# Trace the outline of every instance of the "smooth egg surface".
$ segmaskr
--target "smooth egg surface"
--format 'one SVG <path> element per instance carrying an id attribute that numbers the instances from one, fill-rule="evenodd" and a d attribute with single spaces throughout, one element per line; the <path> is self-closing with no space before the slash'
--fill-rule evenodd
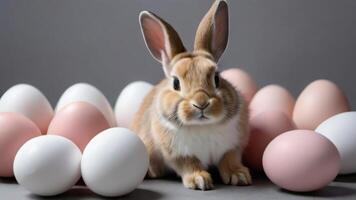
<path id="1" fill-rule="evenodd" d="M 116 121 L 113 110 L 110 104 L 104 95 L 100 90 L 93 86 L 89 84 L 85 83 L 77 83 L 68 88 L 62 95 L 59 100 L 56 107 L 56 112 L 57 112 L 67 105 L 71 103 L 80 101 L 89 103 L 97 107 L 103 114 L 109 123 L 111 127 L 117 126 L 116 125 Z"/>
<path id="2" fill-rule="evenodd" d="M 16 113 L 9 113 L 3 112 L 5 113 L 0 113 L 0 164 L 0 177 L 13 177 L 13 164 L 15 156 L 17 152 L 24 143 L 28 140 L 34 137 L 42 135 L 40 129 L 30 120 L 26 117 L 20 114 Z"/>
<path id="3" fill-rule="evenodd" d="M 247 146 L 244 151 L 243 159 L 245 164 L 250 168 L 256 171 L 260 171 L 263 169 L 262 165 L 262 161 L 263 153 L 268 144 L 276 137 L 281 134 L 288 131 L 292 130 L 296 128 L 295 124 L 292 121 L 287 115 L 279 111 L 274 111 L 270 110 L 272 111 L 267 111 L 254 116 L 250 120 L 250 135 L 249 142 Z"/>
<path id="4" fill-rule="evenodd" d="M 75 102 L 67 105 L 57 112 L 54 117 L 49 126 L 48 130 L 48 134 L 60 135 L 69 139 L 73 142 L 83 151 L 86 146 L 90 140 L 100 132 L 111 127 L 108 122 L 102 113 L 96 107 L 91 104 L 84 102 Z"/>
<path id="5" fill-rule="evenodd" d="M 249 74 L 241 69 L 237 68 L 231 68 L 221 72 L 221 76 L 228 81 L 234 86 L 237 91 L 239 91 L 248 103 L 250 102 L 257 91 L 258 89 L 257 83 L 254 80 Z"/>
<path id="6" fill-rule="evenodd" d="M 38 89 L 33 86 L 26 84 L 18 84 L 8 89 L 3 95 L 0 100 L 0 112 L 14 112 L 22 114 L 34 122 L 40 129 L 42 133 L 46 133 L 49 124 L 54 114 L 53 109 L 46 97 Z"/>
<path id="7" fill-rule="evenodd" d="M 295 100 L 288 90 L 278 85 L 268 85 L 259 90 L 253 98 L 250 104 L 250 115 L 252 116 L 265 111 L 272 110 L 276 110 L 280 111 L 284 113 L 289 117 L 292 118 L 293 109 L 295 104 Z"/>
<path id="8" fill-rule="evenodd" d="M 340 88 L 334 83 L 328 80 L 316 80 L 308 85 L 301 93 L 297 99 L 293 114 L 293 119 L 299 129 L 306 129 L 313 130 L 322 122 L 330 117 L 339 113 L 345 112 L 350 110 L 350 106 L 346 97 Z"/>
<path id="9" fill-rule="evenodd" d="M 280 134 L 267 146 L 263 156 L 263 167 L 266 174 L 272 182 L 281 187 L 288 190 L 298 192 L 305 192 L 317 190 L 324 187 L 334 180 L 340 168 L 340 156 L 334 144 L 325 137 L 313 131 L 307 130 L 295 130 Z"/>
<path id="10" fill-rule="evenodd" d="M 122 91 L 118 97 L 115 106 L 115 113 L 117 121 L 117 124 L 121 127 L 129 128 L 130 125 L 136 113 L 139 109 L 146 95 L 150 92 L 153 87 L 153 85 L 149 83 L 142 81 L 136 81 L 138 82 L 133 82 L 127 85 Z"/>
<path id="11" fill-rule="evenodd" d="M 44 135 L 32 139 L 26 142 L 20 149 L 16 155 L 14 163 L 14 172 L 17 182 L 22 186 L 34 194 L 45 196 L 57 195 L 70 189 L 80 178 L 80 171 L 81 153 L 78 147 L 71 141 L 63 137 L 55 135 Z"/>
<path id="12" fill-rule="evenodd" d="M 81 165 L 82 177 L 87 186 L 94 192 L 103 196 L 107 196 L 111 197 L 124 195 L 132 191 L 143 181 L 148 169 L 149 160 L 147 151 L 144 144 L 136 134 L 125 128 L 110 128 L 100 133 L 92 139 L 84 150 Z"/>
<path id="13" fill-rule="evenodd" d="M 356 112 L 344 112 L 346 113 L 341 113 L 334 116 L 328 119 L 323 122 L 317 127 L 315 131 L 323 135 L 329 139 L 337 148 L 340 154 L 341 158 L 341 165 L 340 174 L 345 174 L 356 173 L 356 122 Z"/>

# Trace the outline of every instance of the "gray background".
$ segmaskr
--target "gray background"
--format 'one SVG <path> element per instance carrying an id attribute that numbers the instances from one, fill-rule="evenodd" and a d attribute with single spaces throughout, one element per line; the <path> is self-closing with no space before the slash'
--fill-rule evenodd
<path id="1" fill-rule="evenodd" d="M 122 88 L 131 81 L 143 80 L 155 83 L 164 76 L 160 66 L 150 55 L 146 49 L 138 26 L 138 15 L 141 10 L 146 9 L 152 10 L 172 24 L 180 34 L 188 48 L 192 47 L 195 30 L 202 17 L 210 6 L 211 1 L 199 0 L 96 0 L 22 0 L 0 0 L 0 94 L 16 83 L 30 83 L 41 89 L 54 105 L 63 91 L 72 84 L 79 82 L 88 82 L 100 88 L 113 104 Z M 296 96 L 312 79 L 329 78 L 341 86 L 349 97 L 351 103 L 355 108 L 356 102 L 355 77 L 356 67 L 356 0 L 230 0 L 230 43 L 220 62 L 221 68 L 240 67 L 249 72 L 261 86 L 271 83 L 281 84 L 290 90 Z M 290 193 L 279 189 L 264 178 L 256 180 L 252 187 L 232 187 L 217 185 L 216 191 L 202 192 L 184 189 L 178 180 L 164 180 L 146 181 L 126 198 L 131 199 L 287 199 L 355 199 L 356 191 L 356 175 L 339 178 L 321 191 L 310 193 Z M 0 199 L 45 199 L 32 195 L 15 183 L 14 179 L 0 179 Z M 86 188 L 80 187 L 52 199 L 101 199 Z"/>
<path id="2" fill-rule="evenodd" d="M 159 64 L 150 55 L 145 46 L 139 29 L 138 18 L 139 11 L 146 9 L 152 10 L 172 24 L 180 34 L 187 48 L 192 47 L 195 30 L 202 17 L 210 6 L 211 0 L 102 0 L 62 0 L 58 1 L 36 0 L 0 0 L 0 94 L 16 83 L 30 83 L 41 89 L 54 105 L 64 89 L 77 82 L 88 82 L 100 88 L 113 104 L 122 88 L 131 81 L 143 80 L 155 83 L 164 76 Z M 322 78 L 330 79 L 340 85 L 349 97 L 352 104 L 356 105 L 355 75 L 356 69 L 356 0 L 230 0 L 230 39 L 228 47 L 220 62 L 220 68 L 241 67 L 252 75 L 260 86 L 271 83 L 281 84 L 290 90 L 296 96 L 312 80 Z"/>

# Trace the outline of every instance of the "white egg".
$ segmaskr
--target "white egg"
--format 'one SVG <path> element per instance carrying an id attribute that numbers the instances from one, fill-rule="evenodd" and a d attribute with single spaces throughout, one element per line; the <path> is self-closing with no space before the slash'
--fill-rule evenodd
<path id="1" fill-rule="evenodd" d="M 82 176 L 85 183 L 92 191 L 103 196 L 107 196 L 111 197 L 124 195 L 134 190 L 142 181 L 147 171 L 149 162 L 147 150 L 139 137 L 129 130 L 125 128 L 111 128 L 100 133 L 91 140 L 84 150 L 81 164 Z"/>
<path id="2" fill-rule="evenodd" d="M 112 107 L 104 95 L 100 90 L 93 86 L 89 84 L 85 83 L 77 83 L 68 88 L 62 95 L 59 100 L 56 107 L 56 112 L 57 112 L 61 109 L 67 105 L 71 103 L 80 101 L 89 103 L 97 107 L 103 114 L 110 125 L 112 127 L 116 126 L 116 122 Z"/>
<path id="3" fill-rule="evenodd" d="M 142 102 L 145 97 L 153 87 L 153 85 L 149 83 L 142 81 L 137 81 L 129 84 L 124 88 L 118 97 L 118 98 L 115 105 L 115 115 L 117 120 L 117 124 L 121 127 L 129 128 L 130 125 L 135 115 L 135 114 L 139 109 Z"/>
<path id="4" fill-rule="evenodd" d="M 48 196 L 60 194 L 71 188 L 80 178 L 80 171 L 81 153 L 78 147 L 71 141 L 63 137 L 55 135 L 44 135 L 31 139 L 24 144 L 17 153 L 14 162 L 14 172 L 17 182 L 31 192 L 38 195 Z"/>
<path id="5" fill-rule="evenodd" d="M 34 122 L 40 129 L 42 133 L 47 132 L 48 125 L 53 117 L 53 109 L 46 97 L 36 88 L 30 85 L 26 84 L 17 84 L 6 91 L 3 95 L 0 100 L 0 112 L 13 112 L 22 114 Z"/>
<path id="6" fill-rule="evenodd" d="M 332 141 L 337 148 L 340 154 L 341 158 L 341 165 L 340 174 L 348 174 L 356 172 L 356 142 L 355 138 L 356 130 L 356 112 L 344 112 L 329 118 L 323 122 L 317 127 L 315 131 L 327 137 L 331 141 Z"/>

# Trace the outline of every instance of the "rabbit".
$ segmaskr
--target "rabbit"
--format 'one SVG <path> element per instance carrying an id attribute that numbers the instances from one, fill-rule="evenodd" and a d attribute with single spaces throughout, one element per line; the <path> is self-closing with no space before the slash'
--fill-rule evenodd
<path id="1" fill-rule="evenodd" d="M 148 178 L 159 178 L 170 172 L 174 172 L 181 177 L 184 186 L 191 189 L 209 190 L 213 188 L 213 180 L 208 171 L 209 166 L 217 167 L 223 183 L 234 185 L 250 185 L 252 181 L 249 169 L 243 165 L 241 159 L 242 153 L 248 141 L 249 133 L 247 104 L 239 92 L 229 83 L 219 75 L 217 62 L 225 49 L 228 41 L 228 6 L 225 0 L 216 0 L 198 26 L 195 39 L 194 49 L 191 53 L 185 49 L 179 36 L 172 26 L 156 15 L 148 11 L 141 11 L 139 18 L 141 29 L 146 45 L 153 57 L 161 63 L 166 77 L 153 88 L 144 99 L 132 122 L 130 127 L 142 140 L 148 150 L 150 162 L 147 174 Z"/>

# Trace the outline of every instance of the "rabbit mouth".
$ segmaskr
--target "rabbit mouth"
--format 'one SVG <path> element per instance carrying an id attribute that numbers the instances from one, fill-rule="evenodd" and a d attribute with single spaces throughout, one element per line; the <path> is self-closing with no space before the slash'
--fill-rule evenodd
<path id="1" fill-rule="evenodd" d="M 197 118 L 202 121 L 207 120 L 208 120 L 210 119 L 203 114 L 205 113 L 201 113 L 199 117 Z"/>

